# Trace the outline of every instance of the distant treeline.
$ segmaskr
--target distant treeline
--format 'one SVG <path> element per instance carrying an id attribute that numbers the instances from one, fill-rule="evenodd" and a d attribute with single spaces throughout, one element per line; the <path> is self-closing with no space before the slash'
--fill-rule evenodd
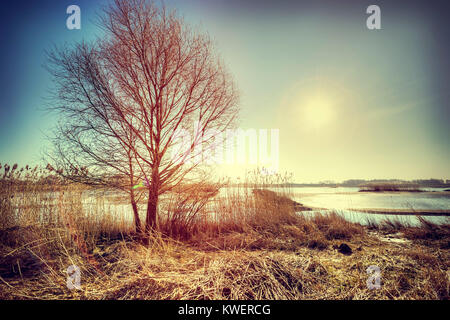
<path id="1" fill-rule="evenodd" d="M 414 180 L 406 181 L 408 180 L 388 179 L 375 179 L 371 180 L 357 179 L 352 179 L 350 180 L 346 180 L 340 183 L 330 182 L 306 183 L 297 183 L 275 184 L 271 184 L 270 187 L 336 187 L 360 187 L 363 185 L 378 183 L 381 184 L 389 183 L 400 184 L 415 184 L 419 187 L 450 188 L 450 180 L 438 179 L 422 179 Z M 235 184 L 231 185 L 233 187 L 243 187 L 248 186 L 244 183 L 239 184 Z M 250 186 L 255 187 L 255 184 Z"/>
<path id="2" fill-rule="evenodd" d="M 337 185 L 341 186 L 352 187 L 356 187 L 370 183 L 389 183 L 406 184 L 411 183 L 416 184 L 420 187 L 434 187 L 438 188 L 442 187 L 443 188 L 450 187 L 450 180 L 438 179 L 422 179 L 407 181 L 406 180 L 390 179 L 388 180 L 384 179 L 364 180 L 355 179 L 351 180 L 347 180 Z"/>

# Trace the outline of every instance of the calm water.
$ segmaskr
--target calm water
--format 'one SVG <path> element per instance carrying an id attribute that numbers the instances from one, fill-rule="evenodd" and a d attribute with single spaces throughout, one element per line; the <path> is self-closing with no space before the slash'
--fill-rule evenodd
<path id="1" fill-rule="evenodd" d="M 293 188 L 292 191 L 296 200 L 307 206 L 312 207 L 332 209 L 393 209 L 416 210 L 450 210 L 450 193 L 437 192 L 442 190 L 437 188 L 436 192 L 384 193 L 358 192 L 357 188 L 319 188 Z"/>
<path id="2" fill-rule="evenodd" d="M 295 200 L 308 207 L 325 209 L 311 212 L 302 212 L 307 215 L 319 212 L 334 211 L 342 215 L 347 219 L 354 222 L 367 223 L 368 221 L 379 222 L 386 219 L 399 221 L 404 224 L 417 225 L 419 220 L 414 216 L 409 215 L 377 214 L 362 212 L 361 209 L 394 210 L 407 210 L 412 212 L 416 210 L 443 210 L 450 211 L 450 192 L 443 192 L 443 188 L 428 188 L 423 192 L 380 193 L 362 192 L 358 192 L 359 188 L 347 188 L 343 187 L 335 188 L 304 188 L 300 187 L 291 189 Z M 450 217 L 442 216 L 426 216 L 425 219 L 437 223 L 450 223 Z"/>
<path id="3" fill-rule="evenodd" d="M 421 210 L 443 210 L 450 211 L 450 192 L 443 192 L 444 188 L 427 188 L 421 189 L 427 192 L 376 193 L 372 192 L 359 192 L 359 188 L 355 187 L 339 187 L 335 188 L 323 187 L 296 187 L 289 190 L 292 198 L 297 201 L 308 207 L 315 208 L 315 210 L 302 212 L 298 214 L 310 215 L 318 213 L 335 212 L 341 215 L 349 221 L 365 224 L 369 222 L 380 222 L 387 219 L 400 222 L 409 225 L 419 225 L 417 217 L 411 215 L 371 213 L 363 212 L 364 209 L 370 209 L 379 211 L 402 210 L 406 210 L 410 212 Z M 442 216 L 426 216 L 425 219 L 436 223 L 450 223 L 450 217 Z M 222 196 L 229 192 L 233 193 L 238 190 L 241 192 L 250 192 L 252 191 L 244 188 L 230 188 L 228 189 L 222 189 L 220 193 Z M 286 192 L 286 189 L 269 188 L 270 190 L 277 191 Z"/>
<path id="4" fill-rule="evenodd" d="M 359 188 L 349 188 L 299 187 L 290 189 L 290 193 L 293 199 L 308 207 L 315 208 L 315 210 L 303 212 L 298 214 L 310 215 L 319 212 L 335 211 L 351 221 L 365 224 L 369 221 L 378 222 L 387 219 L 399 221 L 405 224 L 418 225 L 417 217 L 410 215 L 378 214 L 362 212 L 363 209 L 391 210 L 399 209 L 411 211 L 418 210 L 441 210 L 450 211 L 450 192 L 445 192 L 441 189 L 429 189 L 425 192 L 417 193 L 382 193 L 358 192 Z M 106 212 L 123 217 L 127 220 L 132 220 L 132 213 L 131 206 L 125 197 L 121 202 L 113 199 L 118 196 L 113 190 L 104 192 L 83 192 L 80 200 L 81 210 L 86 214 L 92 217 L 96 217 Z M 228 193 L 232 194 L 236 192 L 242 193 L 247 192 L 251 194 L 253 190 L 244 188 L 225 188 L 220 190 L 218 197 L 224 196 Z M 426 216 L 425 219 L 438 223 L 450 223 L 450 217 L 442 216 Z M 50 205 L 57 206 L 58 193 L 46 194 L 47 201 Z M 23 195 L 14 199 L 15 204 L 19 205 L 22 197 L 27 197 Z M 139 207 L 141 212 L 145 212 L 145 203 Z M 279 190 L 273 187 L 272 191 L 287 191 L 284 189 Z M 43 214 L 46 209 L 42 208 Z"/>

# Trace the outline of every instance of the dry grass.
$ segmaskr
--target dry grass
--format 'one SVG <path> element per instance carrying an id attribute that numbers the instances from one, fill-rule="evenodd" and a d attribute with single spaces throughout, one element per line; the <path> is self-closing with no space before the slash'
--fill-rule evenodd
<path id="1" fill-rule="evenodd" d="M 218 249 L 211 251 L 160 237 L 155 236 L 147 247 L 128 241 L 117 241 L 97 249 L 94 255 L 100 266 L 98 271 L 81 256 L 74 254 L 62 256 L 54 260 L 47 260 L 48 266 L 42 269 L 41 277 L 17 277 L 3 280 L 9 284 L 2 284 L 3 298 L 72 299 L 448 299 L 448 281 L 446 271 L 448 267 L 448 252 L 444 257 L 438 250 L 410 249 L 383 244 L 373 238 L 365 239 L 359 238 L 349 244 L 354 248 L 359 244 L 362 248 L 350 256 L 344 256 L 331 247 L 323 250 L 313 250 L 301 246 L 289 251 L 269 249 Z M 82 290 L 67 290 L 65 269 L 68 264 L 77 264 L 82 270 Z M 371 265 L 377 265 L 381 267 L 382 287 L 378 290 L 369 290 L 366 285 L 367 276 L 366 269 Z"/>
<path id="2" fill-rule="evenodd" d="M 375 230 L 382 233 L 388 234 L 399 233 L 405 238 L 424 245 L 427 246 L 438 247 L 445 250 L 450 249 L 450 224 L 436 224 L 420 216 L 416 216 L 419 222 L 419 226 L 414 226 L 406 225 L 398 220 L 385 220 L 378 224 L 372 223 L 368 225 L 368 229 Z"/>
<path id="3" fill-rule="evenodd" d="M 347 221 L 335 213 L 307 217 L 295 214 L 296 203 L 289 199 L 289 191 L 270 192 L 260 184 L 254 187 L 259 191 L 230 189 L 213 202 L 179 195 L 169 202 L 167 218 L 160 221 L 161 232 L 153 234 L 147 246 L 139 244 L 133 237 L 131 221 L 111 208 L 101 193 L 87 209 L 81 200 L 86 187 L 75 185 L 46 185 L 45 190 L 57 196 L 51 197 L 37 183 L 19 187 L 10 181 L 2 181 L 1 196 L 0 261 L 0 299 L 449 299 L 449 227 L 434 225 L 424 220 L 419 228 L 401 226 L 394 223 L 365 227 Z M 382 286 L 379 290 L 368 289 L 366 283 L 368 276 L 366 270 L 372 264 L 381 268 Z M 81 290 L 68 290 L 66 268 L 76 264 L 81 270 Z M 410 242 L 391 243 L 383 240 L 379 235 L 394 232 L 403 234 Z M 343 242 L 352 248 L 352 255 L 344 255 L 337 250 Z M 173 230 L 170 224 L 179 226 Z"/>

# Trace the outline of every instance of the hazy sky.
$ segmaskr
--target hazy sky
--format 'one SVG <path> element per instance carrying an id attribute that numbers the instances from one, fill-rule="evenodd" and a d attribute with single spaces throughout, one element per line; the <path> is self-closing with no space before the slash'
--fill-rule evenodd
<path id="1" fill-rule="evenodd" d="M 241 128 L 279 129 L 280 170 L 293 172 L 296 181 L 341 180 L 355 178 L 450 178 L 449 156 L 450 82 L 449 24 L 445 15 L 450 6 L 433 2 L 433 6 L 412 1 L 340 1 L 209 1 L 167 0 L 167 6 L 176 9 L 190 23 L 214 37 L 217 48 L 235 78 L 241 92 Z M 0 162 L 39 163 L 42 151 L 48 146 L 44 136 L 54 124 L 55 118 L 44 111 L 44 98 L 50 85 L 49 77 L 43 67 L 45 50 L 55 45 L 94 38 L 98 32 L 93 21 L 102 1 L 44 1 L 3 4 L 1 16 L 0 137 Z M 81 7 L 82 30 L 67 30 L 65 9 L 71 3 Z M 381 30 L 369 30 L 366 26 L 366 9 L 372 3 L 381 7 Z"/>

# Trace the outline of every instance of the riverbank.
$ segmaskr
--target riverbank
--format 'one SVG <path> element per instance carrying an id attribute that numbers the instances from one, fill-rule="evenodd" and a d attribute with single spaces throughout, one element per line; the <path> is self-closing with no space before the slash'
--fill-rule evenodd
<path id="1" fill-rule="evenodd" d="M 266 190 L 230 193 L 212 202 L 208 210 L 195 212 L 194 218 L 186 214 L 197 208 L 196 198 L 173 198 L 173 206 L 162 206 L 160 210 L 167 210 L 167 216 L 161 215 L 157 232 L 153 233 L 145 246 L 134 232 L 132 221 L 120 218 L 100 197 L 97 205 L 85 212 L 81 195 L 84 189 L 72 185 L 52 199 L 39 192 L 21 194 L 14 190 L 3 190 L 1 206 L 0 251 L 0 299 L 445 299 L 449 299 L 450 229 L 449 224 L 435 224 L 419 217 L 420 226 L 408 227 L 396 221 L 371 222 L 365 225 L 349 221 L 334 212 L 319 214 L 299 214 L 295 211 L 306 206 L 284 195 Z M 68 288 L 68 272 L 79 270 L 80 284 L 79 289 Z M 380 287 L 370 286 L 377 283 L 372 272 L 379 270 Z M 179 202 L 191 205 L 181 212 Z"/>
<path id="2" fill-rule="evenodd" d="M 438 190 L 419 192 L 359 192 L 355 190 L 342 188 L 335 191 L 325 189 L 305 190 L 306 192 L 299 190 L 293 191 L 293 199 L 300 201 L 306 206 L 316 211 L 337 211 L 347 215 L 352 215 L 352 221 L 363 223 L 368 219 L 396 219 L 400 218 L 406 222 L 407 221 L 414 223 L 414 216 L 426 216 L 436 223 L 446 223 L 446 217 L 450 216 L 450 193 Z"/>
<path id="3" fill-rule="evenodd" d="M 355 209 L 346 209 L 355 212 L 355 214 L 360 213 L 365 213 L 385 215 L 402 216 L 439 216 L 446 217 L 450 216 L 450 210 L 442 210 L 412 209 L 414 210 L 408 209 L 382 209 L 360 208 Z M 306 207 L 302 206 L 298 211 L 301 212 L 302 210 L 319 212 L 330 211 L 330 209 L 324 208 L 310 207 Z"/>
<path id="4" fill-rule="evenodd" d="M 148 247 L 131 240 L 131 235 L 123 235 L 122 239 L 98 238 L 86 252 L 80 245 L 68 246 L 56 239 L 49 243 L 50 239 L 38 239 L 36 230 L 24 230 L 14 229 L 1 232 L 0 298 L 5 299 L 445 299 L 449 299 L 450 227 L 425 224 L 418 228 L 404 228 L 400 226 L 366 227 L 344 221 L 336 215 L 323 215 L 311 220 L 303 218 L 274 226 L 238 229 L 214 235 L 198 234 L 187 241 L 178 241 L 161 235 L 152 237 Z M 81 273 L 80 290 L 67 288 L 67 268 L 71 265 L 79 266 Z M 371 266 L 377 266 L 380 271 L 380 287 L 371 289 L 367 285 L 373 275 L 366 270 Z"/>

